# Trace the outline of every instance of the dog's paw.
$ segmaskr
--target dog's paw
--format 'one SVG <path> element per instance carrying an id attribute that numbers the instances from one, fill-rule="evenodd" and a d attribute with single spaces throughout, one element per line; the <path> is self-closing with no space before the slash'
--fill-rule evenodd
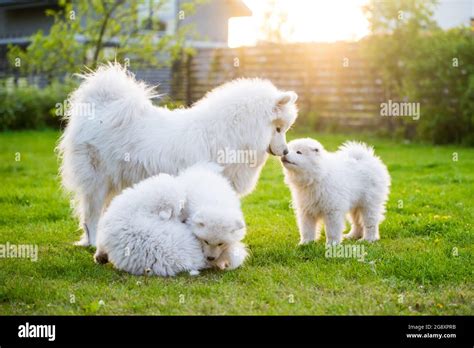
<path id="1" fill-rule="evenodd" d="M 189 270 L 189 275 L 192 276 L 197 276 L 201 273 L 200 272 L 199 270 L 191 270 L 190 272 Z"/>
<path id="2" fill-rule="evenodd" d="M 299 246 L 308 245 L 314 242 L 314 240 L 301 240 L 298 244 Z"/>
<path id="3" fill-rule="evenodd" d="M 225 270 L 225 269 L 229 268 L 230 264 L 230 262 L 226 260 L 226 261 L 219 262 L 216 266 L 221 270 Z"/>
<path id="4" fill-rule="evenodd" d="M 343 235 L 343 239 L 352 240 L 357 240 L 361 238 L 361 236 L 355 233 L 351 232 Z"/>
<path id="5" fill-rule="evenodd" d="M 341 244 L 341 241 L 339 240 L 327 240 L 326 242 L 326 246 L 335 246 Z"/>
<path id="6" fill-rule="evenodd" d="M 364 237 L 359 240 L 360 241 L 365 241 L 371 243 L 378 241 L 381 238 L 378 236 L 372 236 L 374 237 L 370 236 L 372 237 Z"/>
<path id="7" fill-rule="evenodd" d="M 80 246 L 84 247 L 91 246 L 87 237 L 82 237 L 79 241 L 72 243 L 76 246 Z"/>

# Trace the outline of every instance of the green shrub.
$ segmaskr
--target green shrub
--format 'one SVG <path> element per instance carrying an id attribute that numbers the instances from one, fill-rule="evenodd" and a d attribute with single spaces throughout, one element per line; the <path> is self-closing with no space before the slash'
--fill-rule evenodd
<path id="1" fill-rule="evenodd" d="M 420 102 L 421 106 L 421 116 L 417 126 L 417 131 L 420 138 L 429 140 L 436 144 L 451 143 L 465 143 L 474 146 L 474 40 L 471 32 L 467 28 L 447 31 L 435 31 L 429 36 L 420 41 L 418 48 L 407 62 L 407 70 L 403 90 L 410 100 Z"/>
<path id="2" fill-rule="evenodd" d="M 43 89 L 30 85 L 7 88 L 5 83 L 0 88 L 0 130 L 38 129 L 47 127 L 52 128 L 64 127 L 66 122 L 62 121 L 62 116 L 67 105 L 68 94 L 78 85 L 72 82 L 54 82 Z M 174 101 L 168 98 L 165 98 L 154 102 L 161 106 L 165 106 L 170 109 L 174 109 L 184 107 L 183 103 L 179 101 Z"/>
<path id="3" fill-rule="evenodd" d="M 43 89 L 29 85 L 25 86 L 8 88 L 4 87 L 0 88 L 0 100 L 3 100 L 0 104 L 0 124 L 1 130 L 34 129 L 48 127 L 59 127 L 61 121 L 56 112 L 58 105 L 63 105 L 72 87 L 70 83 L 54 83 Z"/>
<path id="4" fill-rule="evenodd" d="M 474 145 L 474 36 L 469 27 L 462 27 L 445 31 L 440 28 L 433 19 L 433 13 L 437 0 L 405 0 L 381 1 L 371 0 L 366 7 L 369 17 L 371 28 L 375 35 L 370 36 L 364 41 L 366 57 L 373 66 L 375 75 L 381 78 L 384 98 L 388 100 L 420 103 L 420 119 L 416 121 L 406 118 L 392 118 L 383 120 L 389 134 L 401 135 L 410 139 L 428 140 L 436 144 L 449 143 L 462 143 Z"/>

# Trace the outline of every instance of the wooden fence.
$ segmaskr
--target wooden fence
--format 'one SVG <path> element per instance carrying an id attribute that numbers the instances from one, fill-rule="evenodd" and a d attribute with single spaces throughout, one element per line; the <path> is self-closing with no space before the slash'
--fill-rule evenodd
<path id="1" fill-rule="evenodd" d="M 270 45 L 232 49 L 199 49 L 195 55 L 174 66 L 172 94 L 173 98 L 182 100 L 189 104 L 198 100 L 209 90 L 227 81 L 240 77 L 258 77 L 270 79 L 278 88 L 285 90 L 293 90 L 299 94 L 298 105 L 304 118 L 315 118 L 320 122 L 331 121 L 332 124 L 339 123 L 352 127 L 372 127 L 377 125 L 380 119 L 380 104 L 383 100 L 382 82 L 374 73 L 361 54 L 360 46 L 356 43 L 336 43 L 334 44 L 306 44 Z"/>
<path id="2" fill-rule="evenodd" d="M 281 90 L 293 90 L 299 95 L 298 104 L 300 111 L 298 124 L 304 123 L 324 128 L 328 126 L 333 127 L 357 129 L 373 129 L 381 126 L 393 129 L 391 118 L 380 118 L 380 103 L 385 101 L 381 79 L 377 77 L 373 70 L 364 58 L 359 43 L 339 43 L 317 44 L 272 44 L 232 49 L 228 48 L 198 48 L 194 56 L 185 56 L 179 61 L 174 62 L 172 67 L 134 69 L 138 79 L 142 79 L 153 85 L 159 84 L 158 90 L 173 99 L 189 105 L 203 97 L 205 93 L 225 82 L 241 77 L 257 77 L 269 79 Z M 42 76 L 29 76 L 29 82 L 42 86 Z"/>

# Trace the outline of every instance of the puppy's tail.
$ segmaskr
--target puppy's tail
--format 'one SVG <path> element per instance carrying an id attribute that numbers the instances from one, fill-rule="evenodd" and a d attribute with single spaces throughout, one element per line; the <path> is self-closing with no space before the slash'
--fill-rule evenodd
<path id="1" fill-rule="evenodd" d="M 83 80 L 80 86 L 69 98 L 70 103 L 66 118 L 71 119 L 76 119 L 83 118 L 89 120 L 99 119 L 109 125 L 119 122 L 123 124 L 135 117 L 140 117 L 146 110 L 152 106 L 150 99 L 161 96 L 153 92 L 154 88 L 136 80 L 133 74 L 116 62 L 101 66 L 94 71 L 83 74 L 78 74 Z"/>
<path id="2" fill-rule="evenodd" d="M 348 156 L 357 160 L 361 160 L 371 158 L 375 156 L 373 147 L 371 147 L 366 144 L 361 142 L 351 141 L 347 141 L 339 147 L 339 151 L 341 151 L 348 155 Z"/>

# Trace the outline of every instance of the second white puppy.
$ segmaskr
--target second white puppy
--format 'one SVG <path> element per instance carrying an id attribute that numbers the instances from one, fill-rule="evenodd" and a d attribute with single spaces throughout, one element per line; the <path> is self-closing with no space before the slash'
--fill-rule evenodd
<path id="1" fill-rule="evenodd" d="M 219 174 L 221 168 L 216 165 L 200 165 L 186 171 L 181 179 L 164 174 L 149 178 L 124 191 L 112 200 L 110 206 L 99 221 L 97 250 L 95 256 L 96 262 L 101 263 L 111 262 L 117 268 L 137 275 L 146 273 L 150 275 L 172 276 L 185 271 L 196 274 L 200 269 L 215 267 L 222 269 L 233 269 L 239 267 L 244 261 L 247 255 L 246 247 L 240 242 L 245 234 L 245 225 L 237 195 L 232 189 L 229 182 Z M 207 194 L 203 194 L 205 187 L 197 190 L 189 189 L 197 181 L 212 182 L 220 197 L 221 206 L 210 200 Z M 188 193 L 193 203 L 191 209 L 188 203 Z M 186 224 L 182 221 L 192 211 L 196 212 L 186 219 Z M 186 206 L 188 212 L 183 211 Z"/>
<path id="2" fill-rule="evenodd" d="M 240 201 L 229 180 L 222 175 L 224 168 L 214 163 L 198 163 L 181 172 L 177 179 L 180 185 L 186 192 L 186 198 L 181 217 L 191 226 L 193 231 L 203 244 L 203 250 L 207 261 L 218 268 L 231 270 L 240 266 L 245 260 L 248 255 L 246 248 L 240 241 L 245 235 L 245 222 L 241 208 Z"/>
<path id="3" fill-rule="evenodd" d="M 318 239 L 322 221 L 326 227 L 326 240 L 328 244 L 340 244 L 343 235 L 345 216 L 348 212 L 352 223 L 351 231 L 344 238 L 363 239 L 369 241 L 379 240 L 379 225 L 384 218 L 385 206 L 389 191 L 390 177 L 386 167 L 380 159 L 374 153 L 373 149 L 362 143 L 352 142 L 346 142 L 335 152 L 327 152 L 320 143 L 315 140 L 307 138 L 294 140 L 289 143 L 289 153 L 281 158 L 285 174 L 285 181 L 290 187 L 295 208 L 301 237 L 300 244 L 305 244 Z"/>

